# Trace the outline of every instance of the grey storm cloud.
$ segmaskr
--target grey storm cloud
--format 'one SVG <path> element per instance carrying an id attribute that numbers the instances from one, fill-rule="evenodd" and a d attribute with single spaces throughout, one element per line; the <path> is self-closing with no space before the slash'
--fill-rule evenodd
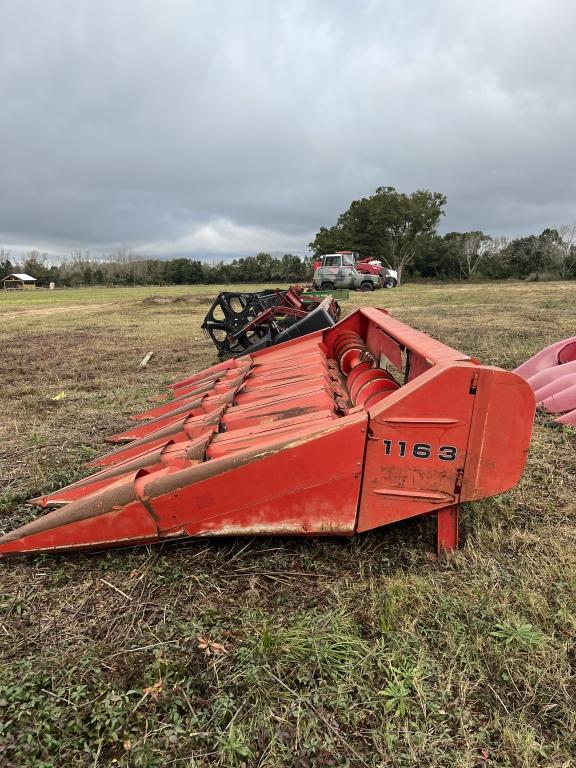
<path id="1" fill-rule="evenodd" d="M 260 250 L 303 252 L 318 227 L 331 224 L 352 199 L 370 194 L 381 184 L 407 191 L 425 187 L 448 195 L 444 230 L 482 229 L 493 234 L 519 234 L 576 221 L 576 165 L 573 143 L 576 125 L 576 5 L 570 0 L 504 0 L 475 3 L 458 0 L 333 0 L 269 2 L 265 0 L 0 0 L 0 246 L 15 248 L 35 247 L 55 252 L 79 247 L 101 252 L 121 244 L 152 255 L 249 253 Z"/>

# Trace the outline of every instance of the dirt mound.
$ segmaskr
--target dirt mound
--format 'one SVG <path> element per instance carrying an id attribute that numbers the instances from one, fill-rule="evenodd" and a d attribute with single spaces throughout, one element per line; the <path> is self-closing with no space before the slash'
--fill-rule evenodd
<path id="1" fill-rule="evenodd" d="M 168 296 L 156 295 L 148 297 L 142 300 L 142 303 L 147 306 L 164 305 L 179 303 L 192 303 L 198 301 L 197 297 L 189 294 L 178 296 Z"/>

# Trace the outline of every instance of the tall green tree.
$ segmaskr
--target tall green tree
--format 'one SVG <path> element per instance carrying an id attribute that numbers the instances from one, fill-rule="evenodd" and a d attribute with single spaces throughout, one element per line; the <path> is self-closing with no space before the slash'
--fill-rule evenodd
<path id="1" fill-rule="evenodd" d="M 547 228 L 539 235 L 532 235 L 514 239 L 508 244 L 502 254 L 508 263 L 511 275 L 522 278 L 530 278 L 549 271 L 554 271 L 556 253 L 561 239 L 557 230 Z"/>
<path id="2" fill-rule="evenodd" d="M 35 250 L 33 250 L 27 253 L 22 265 L 22 271 L 36 278 L 38 286 L 46 287 L 49 283 L 51 276 L 50 269 L 46 265 L 47 259 L 47 255 Z"/>
<path id="3" fill-rule="evenodd" d="M 437 234 L 433 234 L 421 240 L 418 251 L 404 274 L 420 278 L 459 279 L 459 269 L 457 247 L 455 241 L 447 235 L 441 236 Z"/>
<path id="4" fill-rule="evenodd" d="M 447 199 L 442 193 L 421 190 L 408 194 L 399 192 L 393 187 L 378 187 L 374 195 L 352 202 L 348 210 L 341 214 L 333 228 L 322 227 L 309 246 L 316 255 L 336 250 L 346 249 L 359 251 L 364 255 L 378 258 L 397 271 L 399 283 L 405 268 L 414 258 L 425 239 L 435 233 Z"/>

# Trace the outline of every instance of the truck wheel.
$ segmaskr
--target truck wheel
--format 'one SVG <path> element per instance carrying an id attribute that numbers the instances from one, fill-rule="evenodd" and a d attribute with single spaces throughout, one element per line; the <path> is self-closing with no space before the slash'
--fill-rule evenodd
<path id="1" fill-rule="evenodd" d="M 320 290 L 324 292 L 333 291 L 334 289 L 334 284 L 330 282 L 322 282 L 320 288 Z"/>
<path id="2" fill-rule="evenodd" d="M 387 278 L 384 283 L 384 288 L 392 288 L 396 287 L 397 283 L 395 279 L 393 278 Z"/>
<path id="3" fill-rule="evenodd" d="M 366 292 L 374 291 L 374 285 L 372 282 L 366 281 L 361 283 L 360 288 L 361 291 Z"/>

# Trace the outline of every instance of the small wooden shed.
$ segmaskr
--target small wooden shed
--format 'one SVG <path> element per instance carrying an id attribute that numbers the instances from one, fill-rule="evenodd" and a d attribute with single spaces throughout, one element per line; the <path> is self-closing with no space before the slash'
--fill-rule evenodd
<path id="1" fill-rule="evenodd" d="M 36 286 L 36 278 L 33 277 L 24 273 L 13 273 L 3 278 L 2 282 L 4 290 L 33 290 Z"/>

